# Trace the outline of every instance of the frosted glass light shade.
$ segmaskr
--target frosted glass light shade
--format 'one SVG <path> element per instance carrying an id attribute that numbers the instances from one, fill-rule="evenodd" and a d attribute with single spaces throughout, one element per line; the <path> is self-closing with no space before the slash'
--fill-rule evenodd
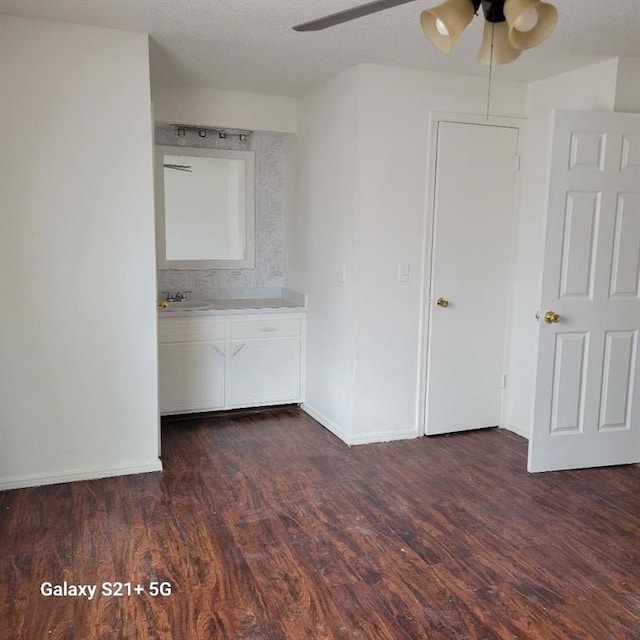
<path id="1" fill-rule="evenodd" d="M 522 53 L 522 51 L 513 47 L 509 40 L 509 28 L 506 21 L 494 23 L 485 22 L 483 38 L 482 44 L 477 57 L 480 62 L 484 64 L 503 65 L 511 62 L 518 58 Z M 492 31 L 493 31 L 493 59 L 491 55 Z"/>
<path id="2" fill-rule="evenodd" d="M 527 32 L 535 28 L 539 19 L 538 11 L 534 8 L 527 8 L 514 20 L 513 28 L 521 32 Z"/>
<path id="3" fill-rule="evenodd" d="M 473 3 L 469 0 L 448 0 L 433 9 L 422 11 L 421 16 L 421 23 L 424 33 L 436 48 L 445 53 L 449 53 L 453 48 L 458 37 L 471 21 L 475 15 Z M 442 32 L 447 31 L 447 36 Z"/>
<path id="4" fill-rule="evenodd" d="M 504 12 L 508 28 L 508 35 L 511 45 L 517 49 L 528 49 L 536 46 L 546 39 L 555 29 L 558 19 L 558 13 L 554 6 L 540 0 L 506 0 L 504 6 Z M 532 18 L 534 11 L 536 15 Z"/>
<path id="5" fill-rule="evenodd" d="M 450 35 L 447 29 L 445 24 L 439 19 L 436 19 L 435 24 L 436 30 L 442 35 L 446 37 Z"/>

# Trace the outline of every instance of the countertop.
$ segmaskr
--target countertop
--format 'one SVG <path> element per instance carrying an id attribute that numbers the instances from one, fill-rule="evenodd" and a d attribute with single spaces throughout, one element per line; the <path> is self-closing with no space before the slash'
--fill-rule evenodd
<path id="1" fill-rule="evenodd" d="M 171 310 L 171 302 L 169 309 L 158 309 L 158 318 L 216 315 L 230 315 L 239 313 L 246 314 L 275 313 L 292 313 L 305 311 L 305 306 L 282 298 L 238 298 L 234 299 L 214 299 L 207 308 L 189 309 L 179 309 Z"/>

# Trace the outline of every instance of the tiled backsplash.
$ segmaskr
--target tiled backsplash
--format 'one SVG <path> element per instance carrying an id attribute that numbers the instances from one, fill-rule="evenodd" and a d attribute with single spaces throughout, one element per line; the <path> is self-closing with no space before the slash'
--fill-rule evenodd
<path id="1" fill-rule="evenodd" d="M 284 237 L 285 175 L 286 152 L 288 135 L 254 131 L 245 142 L 232 135 L 224 140 L 213 134 L 203 138 L 198 135 L 197 131 L 187 130 L 184 138 L 185 146 L 222 149 L 255 151 L 255 269 L 182 270 L 166 269 L 158 270 L 158 290 L 187 290 L 210 293 L 227 297 L 252 297 L 255 293 L 278 290 L 282 287 L 284 271 Z M 155 144 L 177 146 L 178 135 L 170 126 L 156 126 Z"/>

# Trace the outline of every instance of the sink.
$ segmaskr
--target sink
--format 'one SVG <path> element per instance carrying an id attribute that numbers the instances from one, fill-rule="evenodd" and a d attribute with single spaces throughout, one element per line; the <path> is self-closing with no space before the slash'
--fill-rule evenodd
<path id="1" fill-rule="evenodd" d="M 199 299 L 195 298 L 184 301 L 171 301 L 167 303 L 168 307 L 159 309 L 163 312 L 171 312 L 195 310 L 203 310 L 211 308 L 213 304 L 212 300 Z"/>
<path id="2" fill-rule="evenodd" d="M 215 301 L 215 309 L 228 310 L 261 309 L 274 309 L 290 307 L 297 307 L 295 304 L 280 298 L 242 298 L 238 299 L 219 299 Z"/>

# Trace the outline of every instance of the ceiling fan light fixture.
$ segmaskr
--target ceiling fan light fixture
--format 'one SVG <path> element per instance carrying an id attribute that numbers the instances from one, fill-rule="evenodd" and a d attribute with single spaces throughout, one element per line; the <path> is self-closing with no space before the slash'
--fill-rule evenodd
<path id="1" fill-rule="evenodd" d="M 481 8 L 485 20 L 483 41 L 477 59 L 486 64 L 506 64 L 518 58 L 522 50 L 534 47 L 546 39 L 554 30 L 558 21 L 558 12 L 553 5 L 542 0 L 444 0 L 440 5 L 422 12 L 420 16 L 421 25 L 425 35 L 436 48 L 445 53 L 452 52 L 458 38 Z M 412 2 L 416 0 L 370 0 L 364 4 L 292 27 L 297 31 L 317 31 Z"/>
<path id="2" fill-rule="evenodd" d="M 554 6 L 540 0 L 506 0 L 504 4 L 504 12 L 508 29 L 508 37 L 512 46 L 521 50 L 535 47 L 552 34 L 558 22 L 558 12 Z"/>
<path id="3" fill-rule="evenodd" d="M 448 30 L 445 24 L 438 18 L 435 22 L 435 25 L 437 32 L 446 37 L 450 35 Z"/>
<path id="4" fill-rule="evenodd" d="M 535 28 L 539 20 L 539 15 L 536 9 L 530 6 L 518 15 L 513 24 L 513 28 L 521 32 L 528 32 Z"/>
<path id="5" fill-rule="evenodd" d="M 506 21 L 492 23 L 485 20 L 484 28 L 483 39 L 477 58 L 482 63 L 488 65 L 503 65 L 511 62 L 520 57 L 522 51 L 513 47 L 509 38 L 509 27 Z M 492 43 L 493 45 L 493 54 L 492 51 Z"/>
<path id="6" fill-rule="evenodd" d="M 471 21 L 475 15 L 474 4 L 471 0 L 447 0 L 440 5 L 431 9 L 423 11 L 420 18 L 423 31 L 427 37 L 437 49 L 448 54 L 453 48 L 458 37 Z"/>

